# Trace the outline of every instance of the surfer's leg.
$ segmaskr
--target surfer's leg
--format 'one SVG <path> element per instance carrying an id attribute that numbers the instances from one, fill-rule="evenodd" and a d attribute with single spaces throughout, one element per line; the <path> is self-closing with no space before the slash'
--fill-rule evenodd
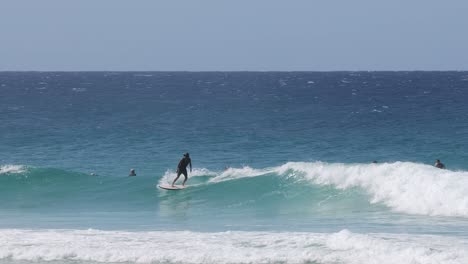
<path id="1" fill-rule="evenodd" d="M 185 184 L 188 178 L 187 175 L 187 171 L 185 171 L 181 173 L 184 175 L 184 180 L 182 186 L 185 186 Z"/>
<path id="2" fill-rule="evenodd" d="M 175 184 L 179 177 L 180 177 L 181 173 L 179 170 L 177 173 L 177 176 L 174 180 L 172 184 L 173 188 Z"/>

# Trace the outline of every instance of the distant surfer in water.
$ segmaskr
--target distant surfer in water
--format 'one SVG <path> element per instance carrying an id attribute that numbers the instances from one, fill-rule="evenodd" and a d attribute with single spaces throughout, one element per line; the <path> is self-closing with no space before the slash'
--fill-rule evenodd
<path id="1" fill-rule="evenodd" d="M 174 180 L 172 184 L 173 187 L 179 178 L 181 174 L 183 174 L 185 178 L 183 182 L 182 186 L 185 186 L 185 184 L 188 178 L 187 175 L 188 175 L 187 170 L 187 166 L 190 165 L 190 172 L 192 172 L 192 165 L 191 160 L 189 156 L 189 153 L 186 153 L 182 156 L 184 156 L 180 161 L 177 168 L 177 176 Z"/>
<path id="2" fill-rule="evenodd" d="M 130 176 L 137 176 L 135 170 L 136 169 L 131 169 L 129 175 Z"/>
<path id="3" fill-rule="evenodd" d="M 445 165 L 442 163 L 441 163 L 439 159 L 437 159 L 434 166 L 441 169 L 445 169 Z"/>

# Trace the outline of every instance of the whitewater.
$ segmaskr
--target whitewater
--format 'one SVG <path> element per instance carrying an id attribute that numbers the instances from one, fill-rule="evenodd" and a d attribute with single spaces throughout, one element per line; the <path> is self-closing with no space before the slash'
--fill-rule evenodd
<path id="1" fill-rule="evenodd" d="M 273 174 L 277 177 L 292 179 L 299 185 L 332 186 L 337 189 L 346 190 L 356 187 L 369 196 L 369 203 L 382 203 L 397 212 L 435 216 L 451 216 L 468 217 L 468 171 L 457 171 L 441 170 L 432 166 L 408 162 L 401 162 L 378 164 L 330 164 L 322 162 L 290 162 L 278 167 L 259 169 L 254 169 L 249 167 L 239 168 L 229 168 L 222 172 L 218 173 L 203 169 L 194 171 L 192 177 L 210 177 L 205 183 L 197 183 L 192 187 L 210 184 L 214 184 L 226 181 L 234 181 L 244 178 L 265 176 Z M 159 183 L 170 183 L 176 176 L 174 172 L 167 172 Z"/>
<path id="2" fill-rule="evenodd" d="M 338 194 L 353 190 L 356 195 L 348 197 L 358 202 L 360 197 L 365 196 L 368 204 L 380 204 L 395 212 L 419 215 L 457 217 L 468 218 L 468 172 L 462 171 L 441 170 L 429 165 L 407 162 L 402 162 L 375 164 L 353 164 L 314 162 L 289 162 L 280 166 L 255 169 L 250 167 L 234 168 L 227 168 L 221 171 L 212 171 L 205 168 L 192 170 L 190 185 L 191 192 L 202 191 L 208 193 L 228 192 L 239 193 L 257 181 L 253 178 L 263 178 L 262 185 L 266 188 L 265 193 L 283 196 L 288 192 L 294 192 L 298 194 L 309 188 L 312 193 L 329 192 L 327 199 L 332 199 Z M 68 191 L 78 187 L 102 193 L 117 194 L 114 187 L 122 183 L 118 180 L 104 176 L 88 175 L 51 169 L 42 169 L 18 165 L 6 165 L 0 167 L 0 181 L 4 188 L 8 188 L 10 192 L 21 192 L 24 187 L 20 184 L 26 182 L 35 185 L 36 193 L 30 191 L 27 195 L 31 195 L 30 200 L 35 196 L 42 196 L 41 187 L 47 192 L 53 187 Z M 176 175 L 175 171 L 168 170 L 156 183 L 148 183 L 155 187 L 159 184 L 167 184 L 172 182 Z M 141 188 L 134 188 L 127 191 L 141 192 Z M 9 198 L 3 192 L 2 199 L 6 202 Z M 165 196 L 174 194 L 159 190 Z M 149 186 L 139 186 L 147 190 Z M 357 209 L 363 204 L 355 204 Z"/>
<path id="3" fill-rule="evenodd" d="M 315 233 L 255 232 L 241 232 L 199 233 L 187 231 L 167 232 L 135 232 L 84 230 L 80 231 L 70 230 L 51 230 L 43 231 L 21 230 L 1 230 L 0 236 L 0 258 L 15 261 L 32 261 L 42 263 L 49 263 L 53 261 L 69 261 L 73 263 L 103 263 L 119 263 L 123 262 L 148 263 L 342 263 L 437 263 L 459 264 L 468 262 L 468 242 L 459 239 L 436 236 L 418 236 L 383 234 L 356 234 L 346 230 L 328 234 Z"/>
<path id="4" fill-rule="evenodd" d="M 362 263 L 468 264 L 468 161 L 465 153 L 468 146 L 468 84 L 465 72 L 123 72 L 0 72 L 0 263 L 26 264 L 85 263 L 293 263 L 354 264 Z M 171 182 L 176 176 L 176 166 L 186 151 L 192 156 L 193 170 L 189 173 L 188 188 L 180 191 L 161 190 L 157 185 Z M 439 169 L 433 166 L 436 159 L 440 159 L 448 169 Z M 128 177 L 130 169 L 135 169 L 137 176 Z"/>

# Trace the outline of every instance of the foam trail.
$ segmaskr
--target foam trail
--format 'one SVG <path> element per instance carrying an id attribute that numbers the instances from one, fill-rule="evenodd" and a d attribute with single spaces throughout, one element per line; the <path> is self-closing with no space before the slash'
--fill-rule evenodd
<path id="1" fill-rule="evenodd" d="M 0 231 L 0 260 L 25 261 L 49 261 L 74 262 L 78 261 L 95 262 L 175 263 L 342 263 L 357 264 L 368 263 L 391 264 L 398 263 L 403 264 L 407 263 L 432 264 L 438 263 L 451 264 L 459 264 L 468 263 L 468 245 L 466 241 L 451 237 L 399 234 L 358 234 L 345 230 L 335 233 L 271 232 L 238 232 L 202 233 L 185 231 L 169 232 L 139 232 L 80 230 L 16 230 L 6 229 Z"/>
<path id="2" fill-rule="evenodd" d="M 203 177 L 201 176 L 213 177 L 217 175 L 219 173 L 208 170 L 208 169 L 203 168 L 195 168 L 191 171 L 193 172 L 188 171 L 188 176 L 189 178 L 194 177 Z M 163 176 L 159 180 L 158 184 L 167 184 L 172 183 L 172 181 L 176 178 L 177 174 L 173 171 L 167 170 Z M 184 178 L 182 174 L 180 179 L 179 177 L 179 181 Z"/>
<path id="3" fill-rule="evenodd" d="M 242 168 L 229 168 L 217 175 L 218 176 L 211 179 L 209 181 L 213 183 L 236 179 L 250 177 L 255 177 L 264 175 L 275 172 L 275 170 L 270 168 L 262 169 L 254 169 L 250 167 L 246 166 Z"/>

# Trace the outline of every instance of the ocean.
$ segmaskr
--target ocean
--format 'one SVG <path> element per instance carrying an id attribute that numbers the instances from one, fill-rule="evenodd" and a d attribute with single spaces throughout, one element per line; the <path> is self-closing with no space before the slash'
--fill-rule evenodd
<path id="1" fill-rule="evenodd" d="M 290 263 L 359 264 L 367 263 L 452 264 L 468 264 L 468 72 L 0 72 L 0 264 L 11 263 Z M 186 189 L 177 191 L 161 190 L 157 185 L 171 182 L 176 175 L 176 167 L 184 152 L 189 152 L 193 163 Z M 434 168 L 435 159 L 440 159 L 448 169 Z M 128 177 L 130 169 L 135 169 L 137 177 Z"/>

